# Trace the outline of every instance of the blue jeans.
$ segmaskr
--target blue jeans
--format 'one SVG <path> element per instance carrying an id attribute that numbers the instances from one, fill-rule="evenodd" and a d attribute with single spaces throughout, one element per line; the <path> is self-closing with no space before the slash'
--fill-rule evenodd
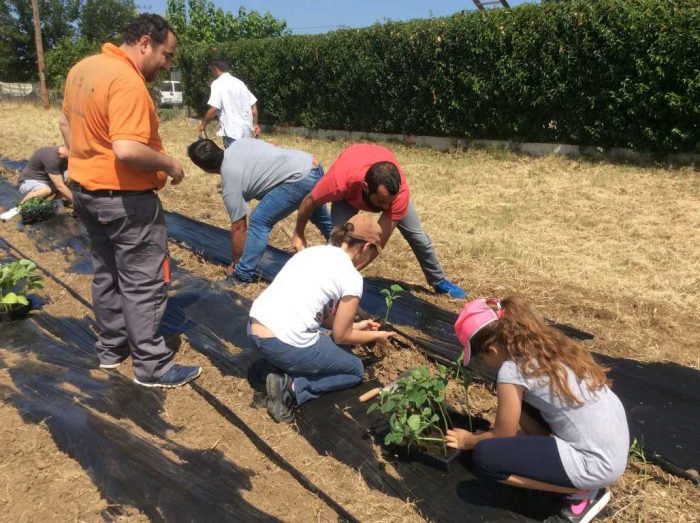
<path id="1" fill-rule="evenodd" d="M 235 268 L 236 275 L 240 280 L 250 282 L 256 280 L 256 274 L 255 270 L 265 250 L 272 227 L 298 209 L 302 201 L 313 189 L 324 173 L 323 166 L 319 166 L 310 170 L 309 174 L 302 179 L 294 182 L 283 183 L 268 191 L 259 202 L 251 214 L 249 221 L 247 235 L 242 255 Z M 311 216 L 311 220 L 328 241 L 332 228 L 331 218 L 327 206 L 323 205 L 316 208 Z"/>
<path id="2" fill-rule="evenodd" d="M 256 336 L 251 336 L 252 340 L 267 361 L 293 378 L 294 389 L 298 406 L 327 392 L 345 389 L 356 385 L 362 381 L 364 370 L 361 360 L 353 354 L 337 346 L 330 337 L 321 335 L 316 343 L 312 346 L 300 348 L 285 343 L 276 338 L 260 338 Z"/>

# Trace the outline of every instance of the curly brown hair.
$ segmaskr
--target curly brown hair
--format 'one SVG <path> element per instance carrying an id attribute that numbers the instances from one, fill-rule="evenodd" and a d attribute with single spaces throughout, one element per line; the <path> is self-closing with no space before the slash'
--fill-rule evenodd
<path id="1" fill-rule="evenodd" d="M 605 375 L 609 369 L 595 362 L 590 352 L 557 330 L 546 325 L 536 316 L 522 300 L 516 297 L 509 297 L 501 300 L 500 305 L 504 312 L 503 317 L 479 330 L 470 341 L 472 354 L 476 356 L 486 351 L 488 347 L 494 345 L 506 351 L 510 359 L 516 362 L 524 376 L 548 378 L 553 393 L 573 404 L 582 405 L 583 401 L 574 394 L 568 385 L 567 368 L 571 369 L 579 380 L 585 382 L 589 391 L 593 393 L 609 383 Z M 487 302 L 490 308 L 495 308 L 497 304 Z"/>

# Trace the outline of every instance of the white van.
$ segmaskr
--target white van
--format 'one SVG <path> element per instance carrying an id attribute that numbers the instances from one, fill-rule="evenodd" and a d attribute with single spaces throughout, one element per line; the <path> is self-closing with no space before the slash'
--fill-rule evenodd
<path id="1" fill-rule="evenodd" d="M 159 102 L 161 106 L 166 106 L 183 105 L 183 95 L 181 81 L 167 80 L 161 82 L 159 88 Z"/>

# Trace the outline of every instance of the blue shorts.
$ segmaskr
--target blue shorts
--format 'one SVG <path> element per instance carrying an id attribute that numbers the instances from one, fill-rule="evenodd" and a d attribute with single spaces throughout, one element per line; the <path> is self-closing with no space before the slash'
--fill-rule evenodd
<path id="1" fill-rule="evenodd" d="M 482 440 L 474 447 L 473 458 L 474 472 L 479 478 L 492 481 L 502 481 L 513 475 L 519 476 L 563 487 L 574 488 L 563 466 L 554 436 L 516 436 L 511 437 Z"/>

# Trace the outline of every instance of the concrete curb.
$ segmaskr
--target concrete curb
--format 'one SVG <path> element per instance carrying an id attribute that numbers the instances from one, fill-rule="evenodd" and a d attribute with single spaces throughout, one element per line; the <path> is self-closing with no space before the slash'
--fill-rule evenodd
<path id="1" fill-rule="evenodd" d="M 263 131 L 318 139 L 363 140 L 397 142 L 407 145 L 429 148 L 440 151 L 455 149 L 466 149 L 471 147 L 507 150 L 528 154 L 534 156 L 561 155 L 573 158 L 590 158 L 610 161 L 646 164 L 663 162 L 676 166 L 693 166 L 700 165 L 700 154 L 690 153 L 679 153 L 666 155 L 660 159 L 648 154 L 624 148 L 608 148 L 550 143 L 537 143 L 440 137 L 350 131 L 315 129 L 270 125 L 262 125 Z"/>

